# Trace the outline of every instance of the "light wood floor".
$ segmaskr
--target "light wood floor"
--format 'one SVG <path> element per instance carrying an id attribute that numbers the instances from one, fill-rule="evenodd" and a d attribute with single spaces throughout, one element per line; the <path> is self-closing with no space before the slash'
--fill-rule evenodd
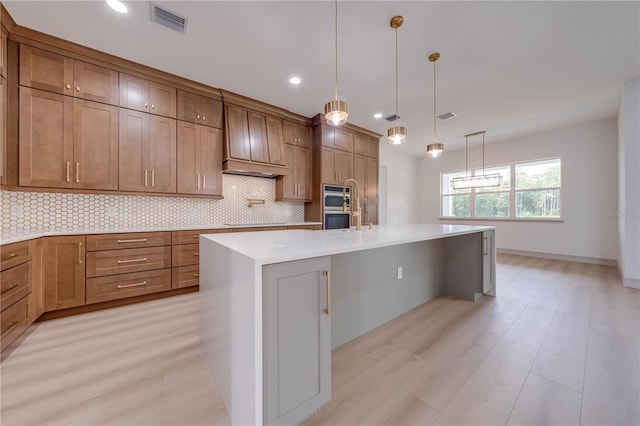
<path id="1" fill-rule="evenodd" d="M 513 425 L 536 424 L 561 425 L 640 425 L 640 291 L 622 287 L 615 268 L 505 255 L 498 256 L 498 298 L 485 297 L 475 303 L 442 296 L 332 351 L 332 400 L 305 423 L 309 425 L 421 425 L 440 424 L 463 425 Z M 36 324 L 34 331 L 1 363 L 1 425 L 207 425 L 230 424 L 203 355 L 197 335 L 198 294 L 196 293 Z"/>

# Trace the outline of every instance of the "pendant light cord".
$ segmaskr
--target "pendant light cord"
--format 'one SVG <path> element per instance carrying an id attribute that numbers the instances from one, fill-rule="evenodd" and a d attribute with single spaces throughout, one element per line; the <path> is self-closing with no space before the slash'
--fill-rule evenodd
<path id="1" fill-rule="evenodd" d="M 335 3 L 335 99 L 338 100 L 338 2 L 339 1 L 335 0 L 334 5 Z"/>
<path id="2" fill-rule="evenodd" d="M 433 143 L 437 143 L 437 139 L 436 108 L 436 63 L 437 59 L 433 61 L 434 67 L 433 89 L 434 94 L 433 103 L 433 117 L 434 135 L 434 139 Z"/>
<path id="3" fill-rule="evenodd" d="M 398 126 L 399 114 L 399 106 L 398 108 L 399 103 L 398 98 L 399 98 L 398 91 L 398 30 L 399 29 L 395 28 L 395 50 L 396 56 L 395 60 L 396 84 L 396 126 Z"/>
<path id="4" fill-rule="evenodd" d="M 468 176 L 468 135 L 465 135 L 465 176 Z"/>
<path id="5" fill-rule="evenodd" d="M 485 132 L 483 132 L 482 135 L 482 155 L 483 173 L 483 177 L 485 174 Z"/>

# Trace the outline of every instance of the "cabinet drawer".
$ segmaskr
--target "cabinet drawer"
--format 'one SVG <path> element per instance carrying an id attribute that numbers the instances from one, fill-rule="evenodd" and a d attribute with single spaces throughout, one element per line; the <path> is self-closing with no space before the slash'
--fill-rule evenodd
<path id="1" fill-rule="evenodd" d="M 199 285 L 199 265 L 195 264 L 197 265 L 184 266 L 172 268 L 172 288 L 181 288 Z"/>
<path id="2" fill-rule="evenodd" d="M 1 270 L 4 270 L 8 268 L 25 262 L 32 259 L 31 253 L 28 241 L 0 246 L 0 259 Z"/>
<path id="3" fill-rule="evenodd" d="M 1 334 L 0 341 L 1 350 L 5 349 L 23 333 L 29 327 L 28 302 L 28 297 L 24 297 L 0 313 Z"/>
<path id="4" fill-rule="evenodd" d="M 198 230 L 176 231 L 172 232 L 172 245 L 184 244 L 188 244 L 199 243 L 199 234 L 210 234 L 219 233 L 232 232 L 232 229 L 212 229 L 206 230 Z"/>
<path id="5" fill-rule="evenodd" d="M 6 270 L 2 272 L 0 285 L 1 289 L 1 297 L 0 304 L 2 311 L 31 292 L 31 261 L 22 264 Z"/>
<path id="6" fill-rule="evenodd" d="M 90 252 L 86 252 L 86 276 L 91 277 L 102 276 L 167 268 L 171 266 L 171 246 L 164 247 L 155 247 L 136 249 L 113 250 Z"/>
<path id="7" fill-rule="evenodd" d="M 107 277 L 91 278 L 86 280 L 86 300 L 87 304 L 125 298 L 163 291 L 171 289 L 171 268 L 158 270 L 117 275 Z"/>
<path id="8" fill-rule="evenodd" d="M 88 235 L 86 243 L 87 245 L 87 251 L 107 250 L 118 249 L 125 249 L 145 247 L 151 247 L 162 246 L 171 244 L 171 232 L 151 232 L 149 233 L 136 233 L 114 234 L 110 234 Z"/>
<path id="9" fill-rule="evenodd" d="M 177 245 L 172 247 L 172 267 L 191 265 L 195 265 L 199 263 L 199 242 L 194 244 Z"/>

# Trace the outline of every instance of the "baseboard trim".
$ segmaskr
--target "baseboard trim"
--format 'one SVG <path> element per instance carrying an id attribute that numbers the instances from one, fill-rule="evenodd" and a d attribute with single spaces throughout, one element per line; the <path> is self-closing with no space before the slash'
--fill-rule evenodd
<path id="1" fill-rule="evenodd" d="M 615 260 L 576 256 L 559 254 L 550 253 L 534 252 L 510 249 L 496 248 L 497 253 L 507 254 L 531 257 L 574 262 L 609 266 L 618 267 L 619 271 L 618 262 Z"/>
<path id="2" fill-rule="evenodd" d="M 623 285 L 626 287 L 630 288 L 639 289 L 640 291 L 640 279 L 626 278 L 624 278 L 623 281 Z"/>

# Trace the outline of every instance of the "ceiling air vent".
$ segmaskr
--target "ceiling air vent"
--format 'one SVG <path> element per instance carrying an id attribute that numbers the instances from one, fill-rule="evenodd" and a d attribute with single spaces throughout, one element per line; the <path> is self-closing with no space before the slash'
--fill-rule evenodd
<path id="1" fill-rule="evenodd" d="M 186 34 L 187 19 L 167 9 L 161 7 L 154 3 L 151 3 L 151 20 L 174 30 Z"/>
<path id="2" fill-rule="evenodd" d="M 453 112 L 449 112 L 436 116 L 441 120 L 447 120 L 456 117 L 456 114 Z"/>
<path id="3" fill-rule="evenodd" d="M 388 122 L 393 122 L 400 119 L 400 118 L 401 117 L 394 114 L 385 118 L 385 120 L 390 121 Z"/>

